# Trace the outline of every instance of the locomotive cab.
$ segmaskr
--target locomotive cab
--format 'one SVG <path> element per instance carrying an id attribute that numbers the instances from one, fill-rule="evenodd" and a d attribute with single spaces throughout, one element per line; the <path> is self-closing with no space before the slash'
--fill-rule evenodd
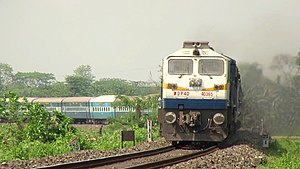
<path id="1" fill-rule="evenodd" d="M 228 57 L 214 51 L 208 44 L 208 42 L 185 42 L 183 48 L 163 59 L 163 72 L 161 95 L 161 108 L 159 111 L 159 118 L 161 135 L 170 141 L 196 141 L 219 142 L 227 138 L 230 132 L 233 128 L 237 112 L 237 95 L 238 71 L 235 65 L 235 61 Z"/>

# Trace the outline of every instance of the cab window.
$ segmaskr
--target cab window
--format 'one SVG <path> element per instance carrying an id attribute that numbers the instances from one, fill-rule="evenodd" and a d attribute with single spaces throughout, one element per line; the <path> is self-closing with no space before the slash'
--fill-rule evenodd
<path id="1" fill-rule="evenodd" d="M 212 59 L 202 59 L 200 60 L 199 61 L 199 71 L 198 69 L 199 74 L 208 75 L 223 75 L 224 71 L 224 62 L 222 60 Z"/>
<path id="2" fill-rule="evenodd" d="M 193 60 L 189 59 L 171 59 L 170 61 L 169 59 L 168 66 L 168 73 L 171 75 L 175 75 L 188 74 L 192 74 L 193 72 Z"/>

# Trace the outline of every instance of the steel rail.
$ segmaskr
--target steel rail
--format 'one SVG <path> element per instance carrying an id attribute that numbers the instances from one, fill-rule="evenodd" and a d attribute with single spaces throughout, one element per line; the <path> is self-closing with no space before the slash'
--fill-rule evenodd
<path id="1" fill-rule="evenodd" d="M 158 154 L 163 153 L 174 150 L 176 148 L 172 146 L 166 146 L 168 147 L 164 147 L 156 149 L 155 149 L 139 152 L 114 156 L 105 157 L 101 158 L 88 160 L 80 161 L 73 162 L 60 164 L 47 166 L 39 167 L 36 169 L 77 169 L 84 168 L 97 167 L 111 164 L 128 160 L 132 159 L 137 158 L 155 155 Z"/>
<path id="2" fill-rule="evenodd" d="M 148 163 L 141 164 L 126 168 L 127 169 L 142 169 L 140 168 L 147 169 L 154 169 L 164 167 L 171 165 L 173 165 L 182 162 L 199 157 L 210 154 L 211 153 L 219 149 L 218 146 L 212 146 L 212 147 L 205 149 L 201 151 L 196 152 L 181 156 L 170 158 L 159 161 L 152 162 Z"/>

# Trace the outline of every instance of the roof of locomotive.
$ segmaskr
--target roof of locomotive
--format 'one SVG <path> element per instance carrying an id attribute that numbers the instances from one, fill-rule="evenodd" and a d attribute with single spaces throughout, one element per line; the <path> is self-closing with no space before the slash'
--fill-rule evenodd
<path id="1" fill-rule="evenodd" d="M 198 57 L 221 57 L 228 60 L 235 62 L 236 61 L 232 58 L 221 53 L 217 52 L 208 44 L 210 42 L 189 42 L 189 41 L 183 43 L 183 47 L 177 51 L 171 54 L 164 58 L 167 59 L 172 56 L 182 57 L 189 56 L 189 57 L 193 56 Z M 197 51 L 198 49 L 199 55 L 195 55 L 194 53 L 196 49 Z"/>

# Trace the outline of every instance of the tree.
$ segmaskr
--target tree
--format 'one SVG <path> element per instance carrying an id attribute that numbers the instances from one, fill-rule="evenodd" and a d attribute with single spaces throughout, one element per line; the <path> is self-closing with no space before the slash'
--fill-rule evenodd
<path id="1" fill-rule="evenodd" d="M 283 55 L 278 55 L 274 57 L 272 61 L 271 68 L 273 71 L 277 72 L 279 81 L 282 82 L 284 82 L 284 85 L 290 85 L 291 80 L 295 75 L 299 74 L 299 65 L 297 65 L 298 58 L 297 56 Z"/>
<path id="2" fill-rule="evenodd" d="M 107 78 L 103 78 L 93 84 L 93 93 L 95 93 L 97 95 L 133 95 L 135 90 L 134 86 L 129 83 L 125 80 L 114 78 L 111 79 Z"/>
<path id="3" fill-rule="evenodd" d="M 70 86 L 62 82 L 58 82 L 54 83 L 50 86 L 48 86 L 50 87 L 43 90 L 44 92 L 45 90 L 48 91 L 43 93 L 47 95 L 46 96 L 52 97 L 50 96 L 59 97 L 63 97 L 72 96 L 72 93 L 70 89 Z"/>
<path id="4" fill-rule="evenodd" d="M 7 64 L 1 63 L 0 64 L 0 94 L 1 92 L 1 91 L 5 91 L 7 86 L 11 84 L 12 83 L 13 75 L 14 77 L 13 73 L 13 70 L 11 66 Z"/>
<path id="5" fill-rule="evenodd" d="M 272 81 L 263 76 L 263 72 L 261 66 L 256 63 L 245 63 L 243 64 L 239 64 L 241 74 L 242 84 L 243 95 L 242 106 L 242 119 L 243 127 L 250 128 L 255 128 L 259 127 L 261 119 L 269 112 L 271 103 L 272 103 L 272 97 L 268 94 L 270 94 L 270 86 L 272 86 Z"/>
<path id="6" fill-rule="evenodd" d="M 252 86 L 258 83 L 255 82 L 259 81 L 264 78 L 263 75 L 263 71 L 261 65 L 257 63 L 243 63 L 239 64 L 239 65 L 241 76 L 242 84 L 247 86 L 248 89 L 248 86 Z"/>
<path id="7" fill-rule="evenodd" d="M 159 103 L 158 99 L 159 95 L 148 96 L 144 97 L 131 97 L 119 95 L 117 97 L 118 102 L 117 100 L 114 104 L 113 102 L 113 106 L 123 106 L 132 108 L 135 110 L 137 118 L 139 119 L 141 116 L 141 112 L 148 109 L 148 113 L 150 109 L 151 110 L 153 111 L 153 110 L 158 108 Z"/>
<path id="8" fill-rule="evenodd" d="M 300 114 L 298 113 L 300 109 L 300 104 L 299 100 L 300 96 L 300 88 L 299 90 L 300 79 L 299 58 L 300 53 L 298 53 L 298 56 L 280 55 L 276 56 L 272 63 L 272 70 L 277 71 L 281 81 L 280 86 L 274 92 L 275 96 L 276 94 L 274 105 L 273 103 L 274 112 L 276 112 L 274 118 L 274 122 L 276 119 L 278 126 L 282 127 L 280 129 L 284 128 L 287 133 L 288 130 L 291 135 L 294 131 L 300 128 L 298 122 L 300 119 Z"/>
<path id="9" fill-rule="evenodd" d="M 69 86 L 70 90 L 72 94 L 72 96 L 87 96 L 91 95 L 91 86 L 92 82 L 91 79 L 87 78 L 88 77 L 84 77 L 73 75 L 72 76 L 68 76 L 66 77 L 66 81 Z"/>
<path id="10" fill-rule="evenodd" d="M 38 87 L 44 85 L 50 85 L 56 81 L 54 74 L 50 73 L 44 73 L 33 71 L 35 72 L 19 72 L 15 74 L 15 76 L 14 83 L 22 86 L 33 87 Z"/>
<path id="11" fill-rule="evenodd" d="M 92 84 L 94 80 L 94 77 L 91 72 L 91 66 L 87 65 L 82 65 L 80 66 L 74 70 L 74 75 L 67 76 L 65 79 L 68 85 L 73 96 L 87 96 L 92 95 Z"/>
<path id="12" fill-rule="evenodd" d="M 8 64 L 0 63 L 0 84 L 4 84 L 7 85 L 11 83 L 14 75 L 13 74 L 13 68 L 9 65 Z"/>
<path id="13" fill-rule="evenodd" d="M 138 95 L 143 95 L 141 96 L 152 94 L 158 94 L 159 92 L 159 87 L 154 84 L 155 83 L 150 83 L 139 81 L 130 81 L 121 79 L 113 78 L 102 78 L 104 79 L 100 79 L 94 83 L 93 84 L 93 93 L 97 95 L 113 94 L 114 95 L 125 95 L 129 96 Z"/>
<path id="14" fill-rule="evenodd" d="M 79 67 L 74 70 L 74 74 L 75 76 L 84 77 L 92 81 L 94 80 L 94 76 L 92 74 L 92 69 L 90 65 L 80 65 Z"/>
<path id="15" fill-rule="evenodd" d="M 26 96 L 45 97 L 63 97 L 72 96 L 72 93 L 70 89 L 70 85 L 68 85 L 62 82 L 57 82 L 47 86 L 40 86 L 36 88 L 32 88 L 26 89 L 29 90 L 31 89 L 31 94 L 29 95 L 23 95 Z"/>
<path id="16" fill-rule="evenodd" d="M 300 104 L 299 100 L 300 96 L 299 83 L 300 85 L 299 71 L 295 56 L 283 55 L 276 55 L 272 61 L 271 70 L 278 75 L 277 82 L 272 81 L 263 75 L 262 70 L 258 64 L 239 64 L 242 80 L 242 86 L 244 95 L 242 105 L 242 119 L 244 127 L 255 128 L 260 127 L 260 120 L 263 119 L 265 128 L 273 134 L 293 134 L 300 129 L 298 122 L 300 119 L 300 114 L 298 113 L 300 109 Z"/>

